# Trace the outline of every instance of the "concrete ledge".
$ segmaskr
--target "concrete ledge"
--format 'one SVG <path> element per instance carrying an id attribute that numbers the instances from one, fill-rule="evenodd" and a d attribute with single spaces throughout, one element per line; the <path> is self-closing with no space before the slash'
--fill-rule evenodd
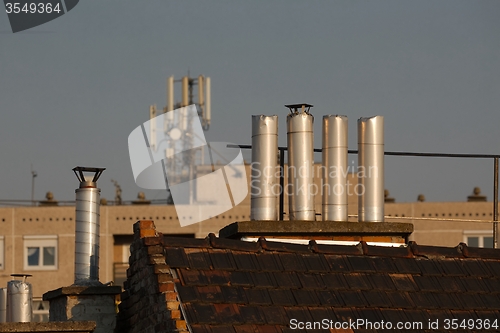
<path id="1" fill-rule="evenodd" d="M 93 332 L 96 327 L 96 323 L 92 321 L 83 321 L 81 322 L 59 322 L 37 323 L 29 322 L 31 323 L 0 323 L 0 333 L 7 332 L 27 333 L 32 332 L 44 332 L 48 333 L 53 332 L 66 332 L 89 333 Z"/>
<path id="2" fill-rule="evenodd" d="M 240 238 L 244 236 L 253 236 L 257 237 L 264 236 L 286 236 L 291 237 L 326 236 L 398 236 L 406 239 L 414 230 L 413 224 L 409 223 L 385 222 L 370 223 L 366 222 L 342 222 L 320 221 L 244 221 L 242 222 L 235 222 L 223 228 L 219 232 L 219 237 L 224 238 Z"/>
<path id="3" fill-rule="evenodd" d="M 120 286 L 69 286 L 53 290 L 48 292 L 43 295 L 43 300 L 49 300 L 64 296 L 89 295 L 116 295 L 120 294 L 122 290 Z"/>

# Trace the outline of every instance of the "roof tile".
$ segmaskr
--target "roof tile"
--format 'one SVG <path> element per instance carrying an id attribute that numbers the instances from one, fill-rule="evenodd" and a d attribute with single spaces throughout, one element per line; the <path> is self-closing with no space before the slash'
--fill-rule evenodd
<path id="1" fill-rule="evenodd" d="M 284 305 L 289 306 L 296 305 L 297 303 L 291 290 L 287 289 L 271 289 L 268 291 L 273 304 L 276 305 Z"/>
<path id="2" fill-rule="evenodd" d="M 183 248 L 176 248 L 169 247 L 165 248 L 166 252 L 165 259 L 167 264 L 171 267 L 181 268 L 190 267 L 186 253 L 185 253 Z"/>
<path id="3" fill-rule="evenodd" d="M 421 271 L 416 261 L 417 260 L 412 259 L 400 258 L 394 258 L 394 263 L 399 273 L 414 274 L 421 274 Z"/>
<path id="4" fill-rule="evenodd" d="M 220 325 L 214 326 L 216 325 L 211 325 L 211 332 L 214 333 L 227 333 L 225 332 L 232 333 L 236 333 L 236 332 L 233 325 L 226 325 L 222 324 L 224 325 Z"/>
<path id="5" fill-rule="evenodd" d="M 463 255 L 459 246 L 452 248 L 446 247 L 419 245 L 412 241 L 410 241 L 408 245 L 412 251 L 415 256 L 421 256 L 429 258 L 463 258 Z"/>
<path id="6" fill-rule="evenodd" d="M 336 290 L 349 289 L 349 285 L 346 280 L 343 274 L 339 273 L 331 273 L 327 275 L 322 275 L 322 278 L 325 285 L 327 289 Z"/>
<path id="7" fill-rule="evenodd" d="M 297 276 L 303 288 L 321 289 L 325 289 L 326 287 L 325 283 L 322 278 L 321 275 L 308 273 L 298 272 Z"/>
<path id="8" fill-rule="evenodd" d="M 371 290 L 373 287 L 370 282 L 370 277 L 368 274 L 358 273 L 352 273 L 348 274 L 344 274 L 344 277 L 349 286 L 350 289 L 359 290 Z"/>
<path id="9" fill-rule="evenodd" d="M 296 302 L 300 305 L 311 306 L 319 304 L 319 301 L 315 294 L 312 290 L 304 289 L 294 289 L 296 290 L 292 290 L 292 292 L 295 298 Z"/>
<path id="10" fill-rule="evenodd" d="M 459 261 L 462 266 L 463 270 L 467 272 L 469 274 L 467 275 L 476 276 L 480 276 L 485 277 L 490 276 L 494 276 L 493 274 L 484 263 L 484 262 L 477 259 L 462 259 L 464 260 L 459 260 Z"/>
<path id="11" fill-rule="evenodd" d="M 268 324 L 273 324 L 288 325 L 289 323 L 286 312 L 285 311 L 283 306 L 264 306 L 266 307 L 262 307 L 262 311 Z"/>
<path id="12" fill-rule="evenodd" d="M 356 311 L 352 308 L 348 307 L 344 308 L 333 308 L 333 311 L 338 321 L 342 321 L 344 322 L 349 321 L 349 319 L 356 321 L 355 320 L 360 317 L 359 316 Z"/>
<path id="13" fill-rule="evenodd" d="M 449 276 L 463 276 L 468 275 L 467 271 L 463 269 L 463 267 L 460 263 L 460 259 L 444 259 L 439 262 L 439 263 L 445 274 Z"/>
<path id="14" fill-rule="evenodd" d="M 258 327 L 257 325 L 243 324 L 241 325 L 235 325 L 234 328 L 236 332 L 237 333 L 253 333 L 258 332 Z"/>
<path id="15" fill-rule="evenodd" d="M 492 259 L 496 259 L 496 260 L 500 259 L 500 252 L 495 249 L 487 248 L 481 248 L 469 247 L 464 243 L 462 243 L 458 246 L 462 248 L 461 249 L 465 257 L 470 258 Z"/>
<path id="16" fill-rule="evenodd" d="M 483 261 L 484 264 L 489 270 L 492 274 L 492 275 L 497 277 L 500 276 L 500 261 L 486 260 Z"/>
<path id="17" fill-rule="evenodd" d="M 367 303 L 364 297 L 363 296 L 362 292 L 354 290 L 347 290 L 345 291 L 338 291 L 338 294 L 344 302 L 346 306 L 351 307 L 363 307 L 367 305 Z"/>
<path id="18" fill-rule="evenodd" d="M 274 253 L 263 252 L 256 255 L 256 259 L 258 260 L 258 264 L 260 264 L 260 269 L 264 271 L 282 271 L 283 267 L 280 260 L 278 259 Z"/>
<path id="19" fill-rule="evenodd" d="M 190 326 L 193 333 L 212 333 L 213 331 L 211 330 L 209 325 L 199 324 L 194 324 L 190 325 Z"/>
<path id="20" fill-rule="evenodd" d="M 326 260 L 329 265 L 331 271 L 338 272 L 345 272 L 350 270 L 350 269 L 346 262 L 345 256 L 331 255 L 324 255 L 325 260 Z"/>
<path id="21" fill-rule="evenodd" d="M 368 276 L 371 283 L 376 289 L 386 291 L 393 290 L 397 289 L 396 288 L 392 280 L 389 275 L 383 274 L 372 274 Z"/>
<path id="22" fill-rule="evenodd" d="M 245 286 L 249 287 L 254 285 L 253 281 L 248 273 L 249 272 L 239 271 L 231 271 L 233 272 L 229 272 L 229 280 L 232 286 Z"/>
<path id="23" fill-rule="evenodd" d="M 217 303 L 224 302 L 224 298 L 220 288 L 219 286 L 214 286 L 210 285 L 208 286 L 200 286 L 195 288 L 197 288 L 197 292 L 201 300 L 208 303 Z"/>
<path id="24" fill-rule="evenodd" d="M 264 305 L 268 305 L 272 304 L 272 302 L 268 292 L 266 289 L 261 289 L 253 288 L 251 289 L 248 288 L 244 289 L 249 304 Z"/>
<path id="25" fill-rule="evenodd" d="M 438 307 L 437 302 L 435 298 L 433 293 L 429 292 L 410 292 L 409 296 L 416 308 L 423 309 L 435 309 Z"/>
<path id="26" fill-rule="evenodd" d="M 320 322 L 325 319 L 334 321 L 335 323 L 336 319 L 335 316 L 333 312 L 330 307 L 310 306 L 308 309 L 314 321 Z"/>
<path id="27" fill-rule="evenodd" d="M 253 283 L 256 287 L 266 287 L 270 288 L 277 287 L 279 284 L 274 280 L 273 273 L 267 272 L 249 272 L 248 274 L 251 276 Z"/>
<path id="28" fill-rule="evenodd" d="M 182 280 L 184 285 L 206 285 L 208 284 L 208 280 L 202 271 L 197 270 L 193 270 L 181 268 L 177 270 L 178 274 Z"/>
<path id="29" fill-rule="evenodd" d="M 415 260 L 423 276 L 424 275 L 433 275 L 440 276 L 444 274 L 444 272 L 440 265 L 439 264 L 438 265 L 436 260 L 421 258 Z"/>
<path id="30" fill-rule="evenodd" d="M 264 315 L 261 310 L 261 307 L 253 305 L 240 305 L 239 308 L 239 312 L 243 322 L 261 324 L 265 324 L 266 320 Z"/>
<path id="31" fill-rule="evenodd" d="M 197 291 L 197 288 L 192 286 L 187 286 L 177 285 L 176 287 L 181 301 L 184 302 L 189 302 L 198 300 L 200 296 L 199 295 Z"/>
<path id="32" fill-rule="evenodd" d="M 463 308 L 461 303 L 455 296 L 455 294 L 451 293 L 437 293 L 439 294 L 435 294 L 434 298 L 438 304 L 438 308 L 445 309 L 461 309 Z"/>
<path id="33" fill-rule="evenodd" d="M 224 302 L 229 303 L 240 304 L 247 303 L 248 301 L 246 297 L 246 295 L 242 287 L 222 286 L 220 286 L 221 292 L 223 296 L 224 300 Z"/>
<path id="34" fill-rule="evenodd" d="M 483 279 L 475 277 L 463 277 L 459 279 L 458 279 L 466 291 L 471 292 L 484 293 L 488 291 L 488 287 L 487 286 L 483 281 Z"/>
<path id="35" fill-rule="evenodd" d="M 258 333 L 281 333 L 281 330 L 279 326 L 273 325 L 257 325 Z"/>
<path id="36" fill-rule="evenodd" d="M 302 255 L 303 263 L 304 261 L 306 267 L 309 272 L 327 272 L 329 271 L 329 267 L 328 263 L 324 259 L 322 254 L 304 254 Z"/>
<path id="37" fill-rule="evenodd" d="M 234 304 L 213 304 L 216 313 L 218 317 L 218 322 L 221 323 L 236 323 L 241 322 L 241 317 L 238 310 L 238 306 Z"/>
<path id="38" fill-rule="evenodd" d="M 190 265 L 190 268 L 195 269 L 210 269 L 212 264 L 209 256 L 207 250 L 198 248 L 194 249 L 186 248 L 185 251 L 186 254 Z"/>
<path id="39" fill-rule="evenodd" d="M 369 257 L 369 261 L 370 260 L 372 265 L 375 269 L 377 272 L 392 273 L 396 273 L 398 272 L 397 268 L 394 263 L 392 258 L 386 257 Z"/>
<path id="40" fill-rule="evenodd" d="M 211 249 L 210 248 L 209 253 L 214 269 L 218 269 L 231 270 L 237 269 L 236 264 L 232 256 L 232 253 L 226 250 L 216 249 Z"/>
<path id="41" fill-rule="evenodd" d="M 225 271 L 219 270 L 204 270 L 203 272 L 210 284 L 217 285 L 227 285 L 229 280 L 229 275 L 230 273 Z"/>
<path id="42" fill-rule="evenodd" d="M 238 270 L 249 271 L 253 271 L 259 269 L 259 264 L 254 253 L 241 252 L 237 251 L 239 252 L 234 251 L 232 254 Z"/>
<path id="43" fill-rule="evenodd" d="M 276 282 L 280 288 L 298 288 L 302 287 L 301 283 L 295 272 L 291 271 L 288 271 L 284 272 L 274 272 L 272 273 Z"/>
<path id="44" fill-rule="evenodd" d="M 304 322 L 308 321 L 312 321 L 312 318 L 307 307 L 301 307 L 303 306 L 297 307 L 286 307 L 285 305 L 284 309 L 287 314 L 289 318 L 298 319 L 296 320 Z"/>
<path id="45" fill-rule="evenodd" d="M 393 309 L 381 308 L 380 311 L 382 315 L 384 320 L 387 322 L 389 322 L 394 325 L 399 322 L 407 322 L 409 321 L 405 314 L 405 311 L 403 311 L 399 309 Z"/>
<path id="46" fill-rule="evenodd" d="M 193 322 L 204 323 L 217 323 L 218 321 L 218 317 L 216 313 L 215 309 L 212 304 L 196 303 L 190 303 L 192 310 L 195 315 L 197 320 L 193 320 Z"/>
<path id="47" fill-rule="evenodd" d="M 500 280 L 497 276 L 497 278 L 483 278 L 482 280 L 486 285 L 488 288 L 490 292 L 496 292 L 500 291 Z"/>
<path id="48" fill-rule="evenodd" d="M 397 290 L 402 291 L 416 291 L 417 289 L 416 285 L 413 279 L 412 275 L 406 274 L 389 274 Z"/>
<path id="49" fill-rule="evenodd" d="M 381 291 L 371 290 L 373 291 L 364 291 L 363 294 L 364 297 L 367 301 L 369 306 L 374 307 L 381 308 L 390 307 L 390 302 L 388 302 L 386 293 Z"/>
<path id="50" fill-rule="evenodd" d="M 422 276 L 415 275 L 413 278 L 420 291 L 438 291 L 442 288 L 439 282 L 435 277 L 431 276 Z"/>
<path id="51" fill-rule="evenodd" d="M 391 303 L 394 308 L 403 308 L 401 309 L 413 308 L 415 307 L 410 297 L 408 292 L 400 291 L 388 291 L 387 293 L 386 291 L 387 300 Z"/>
<path id="52" fill-rule="evenodd" d="M 302 259 L 302 257 L 294 253 L 280 253 L 279 252 L 278 257 L 279 258 L 283 268 L 286 271 L 306 271 L 306 267 Z"/>
<path id="53" fill-rule="evenodd" d="M 466 291 L 466 289 L 462 284 L 459 279 L 455 277 L 445 276 L 444 277 L 440 277 L 436 282 L 438 282 L 441 287 L 438 291 L 451 292 L 458 293 Z"/>
<path id="54" fill-rule="evenodd" d="M 337 292 L 331 291 L 316 291 L 316 294 L 320 304 L 325 306 L 329 306 L 340 307 L 345 305 L 342 298 L 338 294 Z"/>
<path id="55" fill-rule="evenodd" d="M 347 261 L 354 272 L 375 272 L 375 268 L 371 266 L 370 260 L 368 257 L 362 256 L 347 256 Z"/>

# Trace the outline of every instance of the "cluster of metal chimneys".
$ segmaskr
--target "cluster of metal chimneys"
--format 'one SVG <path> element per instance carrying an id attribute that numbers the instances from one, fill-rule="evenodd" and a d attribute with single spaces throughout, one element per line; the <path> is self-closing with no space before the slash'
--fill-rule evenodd
<path id="1" fill-rule="evenodd" d="M 278 116 L 252 115 L 252 154 L 251 177 L 251 220 L 278 220 L 278 196 L 283 192 L 288 197 L 289 207 L 289 220 L 315 221 L 316 217 L 314 197 L 320 193 L 322 197 L 322 221 L 348 221 L 348 190 L 347 186 L 348 166 L 348 120 L 346 116 L 338 115 L 327 115 L 323 117 L 322 148 L 322 166 L 314 169 L 313 126 L 314 117 L 310 112 L 311 104 L 286 105 L 291 111 L 287 117 L 288 183 L 282 186 L 278 182 L 281 173 L 286 172 L 278 166 Z M 382 116 L 358 119 L 358 167 L 357 171 L 358 179 L 354 192 L 359 196 L 358 221 L 363 222 L 384 222 L 384 120 Z M 321 186 L 314 184 L 314 173 L 321 169 Z"/>

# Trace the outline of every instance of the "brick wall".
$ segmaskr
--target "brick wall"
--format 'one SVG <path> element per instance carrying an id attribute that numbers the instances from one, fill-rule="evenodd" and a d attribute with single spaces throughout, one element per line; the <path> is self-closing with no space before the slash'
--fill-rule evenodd
<path id="1" fill-rule="evenodd" d="M 129 261 L 130 266 L 127 272 L 127 280 L 124 285 L 125 290 L 121 295 L 117 324 L 116 333 L 163 332 L 188 332 L 180 310 L 180 305 L 174 286 L 175 279 L 165 261 L 162 234 L 157 233 L 153 221 L 143 220 L 134 224 L 134 240 L 131 246 L 131 255 Z"/>

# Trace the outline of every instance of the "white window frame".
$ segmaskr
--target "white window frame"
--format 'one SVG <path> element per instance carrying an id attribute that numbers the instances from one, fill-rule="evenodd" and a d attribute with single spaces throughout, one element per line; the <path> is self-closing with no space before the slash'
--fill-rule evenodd
<path id="1" fill-rule="evenodd" d="M 2 234 L 0 237 L 0 270 L 4 270 L 5 269 L 4 262 L 4 237 Z"/>
<path id="2" fill-rule="evenodd" d="M 29 271 L 39 271 L 58 270 L 58 240 L 57 235 L 37 235 L 35 236 L 23 236 L 23 242 L 24 254 L 23 258 L 24 266 L 24 270 Z M 40 263 L 36 266 L 28 265 L 28 247 L 40 247 Z M 55 247 L 54 260 L 54 265 L 43 265 L 43 247 Z"/>
<path id="3" fill-rule="evenodd" d="M 478 239 L 478 244 L 479 248 L 484 248 L 484 237 L 493 237 L 493 233 L 492 230 L 464 230 L 464 243 L 468 244 L 468 237 L 477 237 Z"/>

